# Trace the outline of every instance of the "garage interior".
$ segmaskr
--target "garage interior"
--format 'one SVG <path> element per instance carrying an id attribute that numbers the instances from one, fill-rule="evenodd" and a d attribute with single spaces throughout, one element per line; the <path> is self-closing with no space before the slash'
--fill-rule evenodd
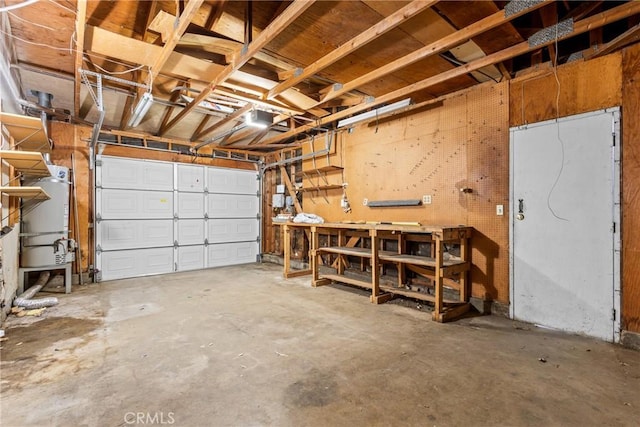
<path id="1" fill-rule="evenodd" d="M 636 425 L 640 412 L 640 124 L 640 3 L 631 1 L 311 1 L 176 0 L 172 1 L 0 0 L 0 110 L 2 179 L 0 387 L 1 425 L 541 425 Z"/>

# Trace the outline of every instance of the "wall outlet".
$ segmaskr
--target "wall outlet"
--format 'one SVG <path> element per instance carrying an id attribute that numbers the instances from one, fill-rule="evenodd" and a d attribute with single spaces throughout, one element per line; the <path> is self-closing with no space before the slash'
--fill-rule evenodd
<path id="1" fill-rule="evenodd" d="M 425 204 L 431 204 L 432 202 L 432 196 L 430 195 L 423 195 L 422 199 L 422 203 Z"/>
<path id="2" fill-rule="evenodd" d="M 502 205 L 496 205 L 496 215 L 499 216 L 503 216 L 504 214 L 504 206 Z"/>
<path id="3" fill-rule="evenodd" d="M 368 204 L 368 200 L 369 199 L 365 198 L 363 200 L 363 206 L 367 206 Z"/>

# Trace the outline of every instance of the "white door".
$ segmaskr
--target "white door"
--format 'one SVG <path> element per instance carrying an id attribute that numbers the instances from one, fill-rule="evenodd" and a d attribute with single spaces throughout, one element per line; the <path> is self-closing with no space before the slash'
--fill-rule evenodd
<path id="1" fill-rule="evenodd" d="M 566 331 L 579 333 L 617 342 L 619 330 L 619 184 L 619 159 L 618 154 L 619 110 L 615 108 L 511 129 L 511 182 L 512 186 L 510 215 L 512 227 L 511 278 L 511 313 L 514 318 Z"/>

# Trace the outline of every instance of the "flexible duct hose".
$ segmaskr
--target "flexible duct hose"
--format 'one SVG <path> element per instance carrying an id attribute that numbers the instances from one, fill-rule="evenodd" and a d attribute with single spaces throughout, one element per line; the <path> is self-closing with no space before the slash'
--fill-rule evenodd
<path id="1" fill-rule="evenodd" d="M 58 299 L 54 297 L 50 297 L 38 299 L 32 299 L 47 283 L 50 276 L 50 272 L 42 272 L 35 284 L 24 292 L 13 301 L 14 306 L 22 307 L 28 309 L 34 309 L 58 305 Z"/>

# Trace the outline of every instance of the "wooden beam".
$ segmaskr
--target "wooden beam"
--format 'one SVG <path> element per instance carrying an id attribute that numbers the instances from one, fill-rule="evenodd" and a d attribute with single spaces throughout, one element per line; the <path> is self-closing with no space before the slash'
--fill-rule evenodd
<path id="1" fill-rule="evenodd" d="M 640 24 L 637 24 L 628 30 L 609 42 L 605 44 L 600 48 L 596 50 L 584 55 L 584 59 L 591 59 L 597 57 L 603 56 L 623 47 L 627 46 L 629 44 L 637 42 L 640 38 Z"/>
<path id="2" fill-rule="evenodd" d="M 168 122 L 173 112 L 176 107 L 172 105 L 166 107 L 165 112 L 163 118 L 161 122 L 161 126 Z M 170 98 L 170 102 L 174 103 L 177 101 L 180 96 L 180 90 L 175 90 L 172 94 Z"/>
<path id="3" fill-rule="evenodd" d="M 223 13 L 224 7 L 228 0 L 219 0 L 216 4 L 211 10 L 205 24 L 205 28 L 212 31 L 220 19 Z"/>
<path id="4" fill-rule="evenodd" d="M 283 92 L 285 90 L 292 87 L 323 69 L 338 61 L 366 44 L 379 37 L 426 9 L 436 4 L 438 0 L 415 0 L 405 6 L 343 44 L 339 47 L 306 67 L 300 72 L 295 73 L 269 91 L 265 98 L 271 99 Z"/>
<path id="5" fill-rule="evenodd" d="M 82 69 L 84 49 L 84 39 L 86 22 L 87 0 L 77 0 L 77 6 L 75 27 L 76 41 L 76 48 L 74 66 L 75 79 L 74 94 L 74 116 L 79 118 L 81 101 L 80 96 L 82 81 L 79 70 Z"/>
<path id="6" fill-rule="evenodd" d="M 158 135 L 164 134 L 173 127 L 197 106 L 202 101 L 221 83 L 229 77 L 249 60 L 269 42 L 288 26 L 292 22 L 314 3 L 314 0 L 296 0 L 280 15 L 268 26 L 264 29 L 254 41 L 245 48 L 239 50 L 234 56 L 233 60 L 209 83 L 205 89 L 172 120 L 163 128 L 159 129 Z"/>
<path id="7" fill-rule="evenodd" d="M 381 104 L 405 98 L 411 94 L 490 65 L 498 63 L 532 51 L 540 49 L 551 43 L 555 43 L 555 38 L 530 48 L 528 40 L 510 47 L 470 62 L 462 66 L 449 70 L 402 88 L 395 90 L 375 99 L 373 102 L 361 104 L 322 118 L 313 123 L 301 126 L 295 129 L 261 141 L 258 145 L 265 145 L 279 142 L 322 125 L 362 112 Z M 559 37 L 558 40 L 564 40 L 591 30 L 628 17 L 640 12 L 640 2 L 628 2 L 607 11 L 574 23 L 573 31 Z"/>
<path id="8" fill-rule="evenodd" d="M 193 133 L 190 139 L 191 141 L 195 141 L 197 140 L 196 136 L 200 134 L 204 128 L 209 122 L 212 116 L 207 114 L 203 118 Z M 165 124 L 164 120 L 162 124 Z"/>
<path id="9" fill-rule="evenodd" d="M 553 2 L 553 3 L 544 8 L 539 9 L 539 11 L 542 23 L 545 27 L 550 27 L 558 23 L 559 21 L 557 6 L 557 3 Z M 555 43 L 547 45 L 551 62 L 555 66 L 556 64 L 556 50 Z"/>
<path id="10" fill-rule="evenodd" d="M 332 85 L 326 89 L 326 94 L 318 104 L 319 105 L 368 83 L 399 70 L 421 60 L 449 49 L 467 41 L 475 36 L 504 24 L 516 18 L 541 7 L 550 2 L 552 0 L 544 0 L 546 1 L 533 5 L 528 9 L 522 10 L 507 17 L 503 10 L 494 13 L 464 28 L 446 36 L 407 55 L 389 63 L 375 70 L 346 83 L 340 86 Z"/>
<path id="11" fill-rule="evenodd" d="M 244 114 L 248 112 L 255 106 L 249 103 L 244 106 L 238 109 L 224 118 L 220 120 L 204 130 L 194 135 L 191 139 L 193 141 L 198 140 L 209 134 L 219 128 L 230 122 L 234 121 L 238 121 Z"/>
<path id="12" fill-rule="evenodd" d="M 150 71 L 152 74 L 153 81 L 157 77 L 173 52 L 178 42 L 184 33 L 193 18 L 198 11 L 204 0 L 190 0 L 174 26 L 160 53 L 156 57 L 150 67 Z"/>

